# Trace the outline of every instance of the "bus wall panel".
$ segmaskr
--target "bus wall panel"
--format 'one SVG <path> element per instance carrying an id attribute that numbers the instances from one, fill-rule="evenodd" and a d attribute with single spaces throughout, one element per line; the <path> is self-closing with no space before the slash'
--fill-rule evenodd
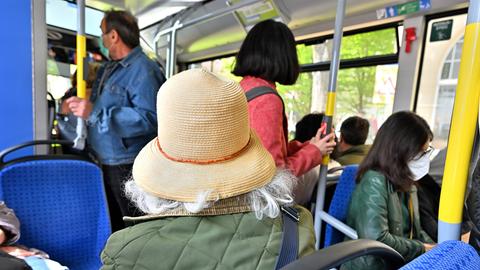
<path id="1" fill-rule="evenodd" d="M 18 1 L 14 0 L 3 3 L 2 15 L 0 18 L 0 31 L 2 36 L 0 44 L 0 86 L 0 151 L 10 146 L 34 139 L 33 133 L 32 78 L 31 10 L 31 1 L 27 0 Z"/>

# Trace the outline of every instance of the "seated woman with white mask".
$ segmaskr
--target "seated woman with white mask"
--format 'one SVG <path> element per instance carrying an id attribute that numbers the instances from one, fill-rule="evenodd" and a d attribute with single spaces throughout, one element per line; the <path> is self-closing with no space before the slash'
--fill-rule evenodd
<path id="1" fill-rule="evenodd" d="M 414 183 L 420 179 L 428 173 L 430 160 L 429 159 L 432 149 L 429 145 L 433 135 L 426 121 L 414 113 L 405 111 L 395 113 L 389 117 L 379 130 L 371 148 L 368 154 L 360 165 L 357 175 L 357 186 L 352 196 L 347 219 L 347 224 L 356 230 L 359 238 L 373 239 L 384 243 L 398 251 L 408 262 L 430 249 L 434 246 L 432 239 L 423 230 L 420 223 L 418 206 L 417 189 Z M 342 265 L 342 269 L 385 269 L 385 265 L 379 257 L 365 256 Z"/>

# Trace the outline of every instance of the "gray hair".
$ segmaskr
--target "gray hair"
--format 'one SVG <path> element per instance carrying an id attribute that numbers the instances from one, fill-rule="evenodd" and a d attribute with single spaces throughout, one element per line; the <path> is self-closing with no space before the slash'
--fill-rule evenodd
<path id="1" fill-rule="evenodd" d="M 257 219 L 262 219 L 264 215 L 270 218 L 276 218 L 280 213 L 280 206 L 293 204 L 292 190 L 296 182 L 296 178 L 293 174 L 286 170 L 278 170 L 271 182 L 264 186 L 254 190 L 246 194 L 240 195 L 245 197 L 251 208 L 255 213 Z M 177 209 L 183 209 L 190 213 L 197 213 L 211 206 L 212 202 L 206 201 L 211 191 L 206 191 L 198 194 L 196 202 L 181 202 L 159 198 L 150 194 L 137 185 L 133 179 L 131 179 L 125 183 L 125 194 L 141 211 L 147 214 L 160 214 Z"/>

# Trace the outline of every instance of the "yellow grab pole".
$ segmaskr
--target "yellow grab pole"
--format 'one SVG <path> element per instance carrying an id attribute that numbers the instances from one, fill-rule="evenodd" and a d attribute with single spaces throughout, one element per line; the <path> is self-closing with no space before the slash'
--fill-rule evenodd
<path id="1" fill-rule="evenodd" d="M 77 44 L 76 53 L 77 75 L 77 96 L 84 99 L 86 98 L 86 85 L 85 78 L 88 73 L 85 58 L 86 60 L 86 48 L 85 25 L 85 0 L 77 0 L 77 33 L 76 46 Z M 87 132 L 85 122 L 80 116 L 77 120 L 77 125 L 76 130 L 77 136 L 74 140 L 74 148 L 82 151 L 85 147 Z"/>
<path id="2" fill-rule="evenodd" d="M 480 0 L 471 0 L 469 8 L 467 24 L 464 38 L 458 82 L 456 92 L 446 160 L 440 202 L 438 236 L 439 242 L 450 240 L 458 240 L 460 237 L 463 207 L 469 167 L 477 121 L 480 92 Z"/>
<path id="3" fill-rule="evenodd" d="M 88 76 L 88 72 L 84 66 L 84 62 L 86 58 L 86 38 L 83 34 L 77 33 L 76 42 L 77 49 L 76 52 L 76 56 L 77 72 L 76 76 L 77 82 L 77 96 L 84 99 L 86 98 L 86 83 L 85 78 L 87 74 Z"/>
<path id="4" fill-rule="evenodd" d="M 331 127 L 332 129 L 333 116 L 335 108 L 336 96 L 336 89 L 332 89 L 334 90 L 328 92 L 327 96 L 327 100 L 325 114 L 325 121 L 327 124 L 326 134 L 330 133 Z M 328 155 L 324 155 L 322 161 L 322 165 L 328 166 L 329 160 L 330 162 L 330 156 Z"/>

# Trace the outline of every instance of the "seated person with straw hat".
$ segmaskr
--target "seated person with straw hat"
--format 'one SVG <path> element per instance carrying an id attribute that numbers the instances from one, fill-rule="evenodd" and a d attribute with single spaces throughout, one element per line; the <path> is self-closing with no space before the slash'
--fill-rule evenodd
<path id="1" fill-rule="evenodd" d="M 203 69 L 195 69 L 182 72 L 169 79 L 160 89 L 157 96 L 158 136 L 144 147 L 136 158 L 133 166 L 132 179 L 126 183 L 125 189 L 127 196 L 146 215 L 127 219 L 136 224 L 115 233 L 109 239 L 101 256 L 104 269 L 220 269 L 278 269 L 284 227 L 289 227 L 292 221 L 282 212 L 292 210 L 293 201 L 291 192 L 295 179 L 291 172 L 276 169 L 273 158 L 262 145 L 257 136 L 249 127 L 247 102 L 241 87 L 235 82 L 221 78 Z M 295 241 L 298 251 L 296 257 L 302 257 L 314 251 L 314 234 L 311 214 L 301 207 L 295 207 L 299 220 L 296 226 L 298 237 Z"/>

